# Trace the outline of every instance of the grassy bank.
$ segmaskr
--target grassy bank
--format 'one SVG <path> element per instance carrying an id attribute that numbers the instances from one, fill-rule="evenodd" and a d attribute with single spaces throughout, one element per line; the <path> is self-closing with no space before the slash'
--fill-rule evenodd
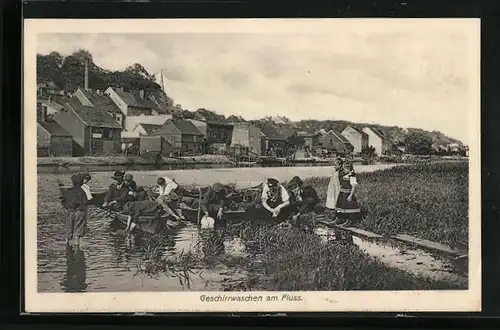
<path id="1" fill-rule="evenodd" d="M 247 243 L 249 249 L 254 251 L 246 266 L 250 274 L 247 284 L 248 289 L 270 291 L 301 291 L 305 290 L 328 291 L 351 290 L 417 290 L 460 289 L 452 283 L 437 282 L 414 276 L 403 271 L 391 268 L 372 258 L 360 250 L 357 246 L 339 242 L 322 243 L 315 234 L 308 234 L 292 228 L 282 228 L 276 227 L 272 229 L 244 231 L 241 236 Z"/>
<path id="2" fill-rule="evenodd" d="M 357 192 L 357 197 L 364 214 L 363 220 L 354 226 L 381 234 L 388 235 L 404 233 L 422 238 L 452 245 L 467 245 L 468 239 L 468 164 L 464 162 L 452 162 L 448 163 L 435 163 L 396 167 L 370 173 L 358 173 L 359 184 Z M 320 198 L 324 201 L 326 197 L 329 178 L 313 178 L 305 180 L 307 184 L 313 185 L 318 191 Z"/>

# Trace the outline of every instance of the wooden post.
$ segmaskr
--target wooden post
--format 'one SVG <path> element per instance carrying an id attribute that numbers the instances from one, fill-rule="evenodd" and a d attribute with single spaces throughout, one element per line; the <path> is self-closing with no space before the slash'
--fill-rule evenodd
<path id="1" fill-rule="evenodd" d="M 199 200 L 197 216 L 197 226 L 199 227 L 201 223 L 200 212 L 201 214 L 201 207 L 202 193 L 201 188 L 197 189 L 199 190 Z"/>

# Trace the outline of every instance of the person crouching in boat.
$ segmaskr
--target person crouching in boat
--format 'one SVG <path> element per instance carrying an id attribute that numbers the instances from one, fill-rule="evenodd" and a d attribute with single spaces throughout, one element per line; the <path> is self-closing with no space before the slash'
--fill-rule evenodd
<path id="1" fill-rule="evenodd" d="M 302 227 L 303 223 L 301 222 L 302 218 L 301 216 L 314 211 L 314 209 L 319 203 L 319 197 L 316 191 L 313 187 L 308 185 L 304 186 L 303 182 L 298 176 L 294 176 L 289 183 L 289 189 L 290 203 L 288 206 L 284 207 L 282 212 L 287 216 L 291 216 L 292 224 L 297 227 Z"/>
<path id="2" fill-rule="evenodd" d="M 179 202 L 180 198 L 178 194 L 173 191 L 172 191 L 167 195 L 162 195 L 157 198 L 156 203 L 162 206 L 162 207 L 166 214 L 175 220 L 179 221 L 181 220 L 185 220 L 185 217 L 179 212 L 181 211 L 177 212 L 179 209 Z"/>
<path id="3" fill-rule="evenodd" d="M 139 186 L 137 189 L 136 197 L 135 200 L 138 201 L 143 201 L 148 200 L 150 199 L 148 194 L 144 188 L 145 187 Z"/>
<path id="4" fill-rule="evenodd" d="M 336 206 L 337 219 L 336 223 L 340 225 L 348 225 L 360 219 L 361 213 L 355 194 L 358 183 L 357 178 L 352 165 L 350 162 L 345 162 L 342 170 L 339 174 L 341 187 Z"/>
<path id="5" fill-rule="evenodd" d="M 136 226 L 138 220 L 140 216 L 155 216 L 159 218 L 165 213 L 161 205 L 154 201 L 150 200 L 146 200 L 144 201 L 138 201 L 128 202 L 124 205 L 122 213 L 128 215 L 126 228 L 124 229 L 127 231 L 132 231 Z"/>
<path id="6" fill-rule="evenodd" d="M 276 224 L 285 218 L 285 214 L 281 213 L 282 209 L 289 205 L 289 195 L 285 187 L 277 180 L 273 178 L 270 178 L 264 183 L 260 200 L 261 201 L 254 206 L 254 212 L 251 212 L 252 216 L 252 221 L 258 223 L 262 221 L 266 224 Z"/>
<path id="7" fill-rule="evenodd" d="M 131 190 L 135 193 L 137 192 L 137 185 L 135 181 L 133 179 L 133 175 L 128 173 L 124 176 L 124 180 L 125 182 Z"/>
<path id="8" fill-rule="evenodd" d="M 116 171 L 112 177 L 115 182 L 111 184 L 105 196 L 104 201 L 103 207 L 107 207 L 113 211 L 118 211 L 123 208 L 124 204 L 129 200 L 129 195 L 130 189 L 124 180 L 124 171 Z"/>
<path id="9" fill-rule="evenodd" d="M 74 174 L 71 178 L 73 185 L 66 193 L 64 197 L 64 206 L 69 211 L 69 215 L 67 223 L 67 229 L 66 244 L 78 246 L 81 237 L 83 237 L 87 232 L 87 221 L 86 217 L 87 207 L 87 198 L 83 189 L 81 188 L 83 184 L 83 180 L 82 176 L 78 174 Z"/>
<path id="10" fill-rule="evenodd" d="M 206 191 L 202 198 L 202 204 L 201 206 L 205 216 L 213 218 L 215 220 L 214 229 L 222 229 L 226 228 L 226 224 L 224 216 L 223 217 L 224 209 L 227 204 L 227 193 L 225 187 L 219 183 L 215 183 Z"/>

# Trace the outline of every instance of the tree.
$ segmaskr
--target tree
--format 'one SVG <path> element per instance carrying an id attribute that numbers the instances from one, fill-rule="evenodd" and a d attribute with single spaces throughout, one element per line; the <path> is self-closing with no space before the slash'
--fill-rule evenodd
<path id="1" fill-rule="evenodd" d="M 362 147 L 361 154 L 362 158 L 368 160 L 374 158 L 376 149 L 372 146 Z"/>
<path id="2" fill-rule="evenodd" d="M 431 151 L 432 142 L 432 138 L 423 133 L 419 132 L 411 132 L 406 136 L 405 140 L 405 144 L 409 153 L 424 155 L 429 155 Z"/>

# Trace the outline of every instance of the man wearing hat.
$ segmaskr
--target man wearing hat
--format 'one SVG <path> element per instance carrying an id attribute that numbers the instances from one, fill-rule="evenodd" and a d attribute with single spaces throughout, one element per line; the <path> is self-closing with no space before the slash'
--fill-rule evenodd
<path id="1" fill-rule="evenodd" d="M 227 193 L 225 187 L 219 183 L 214 183 L 203 196 L 202 203 L 202 209 L 205 215 L 211 217 L 215 220 L 215 228 L 217 229 L 226 227 L 225 218 L 224 220 L 223 213 L 224 208 L 227 204 Z"/>
<path id="2" fill-rule="evenodd" d="M 283 211 L 288 216 L 292 215 L 292 221 L 296 226 L 300 226 L 299 217 L 304 214 L 313 211 L 315 206 L 319 204 L 319 197 L 315 189 L 311 186 L 304 186 L 302 180 L 298 176 L 294 176 L 289 183 L 289 187 L 290 203 Z"/>
<path id="3" fill-rule="evenodd" d="M 282 209 L 289 204 L 289 195 L 285 187 L 277 180 L 273 178 L 269 178 L 263 185 L 260 201 L 253 207 L 252 221 L 264 221 L 265 224 L 273 224 L 279 222 L 283 218 Z"/>
<path id="4" fill-rule="evenodd" d="M 71 178 L 73 185 L 73 187 L 66 191 L 63 197 L 63 205 L 69 212 L 69 216 L 67 224 L 67 232 L 66 243 L 69 244 L 79 245 L 79 239 L 86 234 L 87 230 L 86 211 L 87 213 L 87 198 L 84 191 L 81 187 L 83 183 L 83 177 L 79 174 L 74 174 Z"/>
<path id="5" fill-rule="evenodd" d="M 120 170 L 115 172 L 112 178 L 115 182 L 111 184 L 104 199 L 103 207 L 109 207 L 113 211 L 119 211 L 128 200 L 129 193 L 131 192 L 130 188 L 124 181 L 125 172 Z"/>

